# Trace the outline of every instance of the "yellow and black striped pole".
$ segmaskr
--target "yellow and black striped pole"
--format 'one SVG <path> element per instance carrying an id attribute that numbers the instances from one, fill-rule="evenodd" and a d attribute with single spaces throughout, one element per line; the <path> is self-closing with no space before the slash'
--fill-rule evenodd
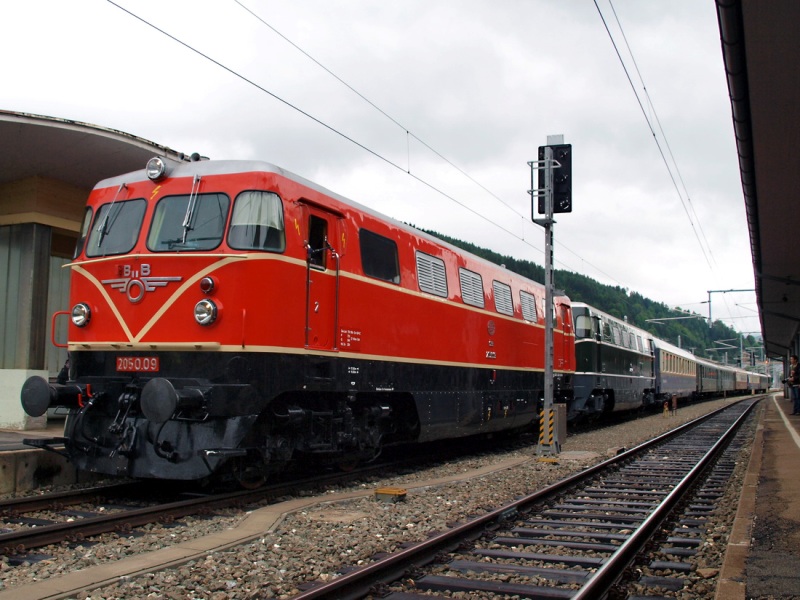
<path id="1" fill-rule="evenodd" d="M 539 455 L 551 454 L 552 456 L 559 453 L 558 442 L 555 438 L 555 416 L 556 412 L 554 408 L 548 409 L 541 409 L 539 415 L 539 441 L 537 451 Z"/>

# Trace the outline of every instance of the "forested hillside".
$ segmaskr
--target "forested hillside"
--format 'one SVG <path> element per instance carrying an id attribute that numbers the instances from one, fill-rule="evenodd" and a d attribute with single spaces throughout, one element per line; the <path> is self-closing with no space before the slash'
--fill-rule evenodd
<path id="1" fill-rule="evenodd" d="M 621 287 L 602 284 L 586 276 L 568 271 L 555 270 L 554 277 L 555 287 L 563 291 L 573 300 L 587 303 L 618 318 L 626 318 L 632 324 L 642 328 L 671 343 L 691 351 L 696 355 L 734 364 L 740 364 L 739 333 L 720 321 L 715 321 L 709 329 L 707 317 L 698 314 L 698 318 L 651 322 L 647 319 L 672 319 L 685 315 L 660 302 L 653 301 L 636 292 L 629 291 Z M 531 262 L 502 255 L 487 249 L 427 230 L 427 233 L 535 281 L 544 283 L 544 268 Z M 742 348 L 753 348 L 761 343 L 748 334 L 742 341 Z M 714 347 L 722 349 L 718 351 L 707 350 Z M 744 367 L 749 366 L 746 360 Z"/>

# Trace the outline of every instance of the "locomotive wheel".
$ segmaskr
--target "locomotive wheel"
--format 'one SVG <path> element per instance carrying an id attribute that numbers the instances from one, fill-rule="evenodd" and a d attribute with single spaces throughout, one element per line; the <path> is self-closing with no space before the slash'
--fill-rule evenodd
<path id="1" fill-rule="evenodd" d="M 244 457 L 236 461 L 233 467 L 233 474 L 235 479 L 240 486 L 245 489 L 254 490 L 264 486 L 268 479 L 268 474 L 265 465 L 260 461 L 255 460 L 251 457 Z"/>
<path id="2" fill-rule="evenodd" d="M 350 458 L 346 459 L 343 459 L 337 462 L 336 465 L 339 471 L 347 473 L 352 472 L 360 464 L 360 460 L 356 458 Z"/>

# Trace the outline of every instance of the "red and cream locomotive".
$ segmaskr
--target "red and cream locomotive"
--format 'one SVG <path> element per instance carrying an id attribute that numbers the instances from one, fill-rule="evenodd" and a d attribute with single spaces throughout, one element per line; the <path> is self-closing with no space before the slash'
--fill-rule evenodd
<path id="1" fill-rule="evenodd" d="M 52 449 L 57 441 L 80 470 L 139 478 L 198 480 L 217 474 L 233 475 L 245 484 L 256 484 L 291 461 L 346 465 L 375 457 L 386 444 L 433 441 L 533 427 L 544 384 L 544 287 L 345 199 L 265 162 L 203 160 L 174 163 L 155 157 L 144 170 L 103 181 L 91 192 L 71 273 L 68 379 L 57 384 L 33 377 L 24 386 L 21 399 L 28 414 L 40 415 L 54 405 L 69 408 L 64 437 L 41 444 Z M 555 298 L 554 360 L 556 400 L 567 401 L 574 371 L 574 344 L 569 299 Z"/>

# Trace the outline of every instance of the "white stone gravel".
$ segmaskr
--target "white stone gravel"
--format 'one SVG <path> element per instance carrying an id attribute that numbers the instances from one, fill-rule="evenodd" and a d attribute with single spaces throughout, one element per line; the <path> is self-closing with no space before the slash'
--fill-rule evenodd
<path id="1" fill-rule="evenodd" d="M 76 596 L 81 600 L 158 598 L 220 600 L 262 598 L 288 598 L 297 593 L 300 583 L 334 578 L 339 568 L 367 563 L 375 553 L 393 551 L 401 543 L 426 539 L 430 534 L 491 509 L 606 458 L 623 446 L 629 448 L 731 401 L 718 400 L 680 409 L 677 415 L 665 417 L 660 414 L 617 425 L 569 436 L 562 446 L 562 459 L 556 464 L 535 461 L 532 449 L 463 459 L 414 473 L 388 477 L 359 487 L 370 490 L 385 486 L 398 486 L 410 490 L 404 502 L 390 503 L 376 501 L 371 495 L 339 503 L 322 502 L 308 509 L 290 515 L 254 542 L 172 568 L 129 579 Z M 208 520 L 187 518 L 185 527 L 150 526 L 141 537 L 103 536 L 99 544 L 75 550 L 52 547 L 40 550 L 54 559 L 16 568 L 0 561 L 0 591 L 112 560 L 151 551 L 171 543 L 233 527 L 245 515 L 232 511 L 218 519 Z M 531 458 L 518 466 L 463 481 L 416 489 L 415 483 L 460 473 L 466 476 L 475 469 L 516 457 Z M 565 460 L 566 456 L 578 456 L 578 460 Z"/>

